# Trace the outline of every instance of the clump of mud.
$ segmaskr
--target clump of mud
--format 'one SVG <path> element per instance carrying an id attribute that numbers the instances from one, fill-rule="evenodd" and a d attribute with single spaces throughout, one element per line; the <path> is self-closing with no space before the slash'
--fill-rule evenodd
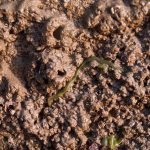
<path id="1" fill-rule="evenodd" d="M 100 0 L 96 1 L 90 0 L 22 0 L 2 0 L 0 3 L 0 149 L 4 150 L 11 149 L 41 149 L 76 150 L 81 149 L 94 150 L 104 148 L 102 144 L 102 140 L 105 136 L 112 135 L 117 135 L 122 141 L 118 148 L 121 150 L 127 149 L 138 150 L 148 150 L 150 146 L 150 2 L 147 0 Z M 47 101 L 48 97 L 56 93 L 72 78 L 78 66 L 87 58 L 93 55 L 104 58 L 114 63 L 120 70 L 116 69 L 105 72 L 101 71 L 95 63 L 83 69 L 72 88 L 66 94 L 50 107 L 48 106 Z"/>

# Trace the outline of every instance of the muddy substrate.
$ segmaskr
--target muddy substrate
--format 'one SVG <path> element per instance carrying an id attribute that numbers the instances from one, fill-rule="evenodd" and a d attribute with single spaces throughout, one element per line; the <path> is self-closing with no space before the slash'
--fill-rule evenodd
<path id="1" fill-rule="evenodd" d="M 96 150 L 104 148 L 102 144 L 102 140 L 105 136 L 116 135 L 122 140 L 121 144 L 116 148 L 120 150 L 150 150 L 150 4 L 149 0 L 45 0 L 1 0 L 0 5 L 0 150 L 12 150 L 36 150 L 40 149 L 51 150 Z M 114 63 L 114 65 L 122 69 L 105 69 L 105 71 L 99 68 L 96 62 L 83 69 L 75 83 L 71 89 L 66 94 L 50 107 L 48 106 L 47 101 L 48 97 L 54 94 L 65 85 L 72 77 L 78 66 L 88 57 L 93 55 L 104 58 Z"/>

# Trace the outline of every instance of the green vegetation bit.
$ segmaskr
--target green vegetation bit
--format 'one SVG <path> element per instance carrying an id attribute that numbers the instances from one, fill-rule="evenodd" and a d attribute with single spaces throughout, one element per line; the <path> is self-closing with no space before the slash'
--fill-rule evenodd
<path id="1" fill-rule="evenodd" d="M 121 143 L 121 138 L 120 140 L 117 136 L 113 135 L 109 135 L 111 136 L 104 137 L 102 141 L 103 146 L 107 146 L 108 147 L 112 150 L 115 150 L 120 143 Z"/>

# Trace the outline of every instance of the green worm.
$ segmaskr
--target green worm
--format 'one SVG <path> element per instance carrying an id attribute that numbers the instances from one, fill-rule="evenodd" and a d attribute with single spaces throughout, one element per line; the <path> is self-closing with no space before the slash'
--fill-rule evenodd
<path id="1" fill-rule="evenodd" d="M 51 106 L 54 102 L 55 101 L 60 97 L 63 97 L 65 93 L 69 90 L 77 78 L 79 74 L 80 71 L 90 63 L 93 61 L 97 61 L 100 65 L 102 64 L 106 64 L 111 67 L 114 68 L 115 68 L 113 64 L 114 63 L 112 63 L 109 61 L 105 60 L 105 59 L 94 56 L 91 56 L 87 58 L 87 59 L 82 62 L 75 72 L 74 75 L 71 80 L 67 83 L 65 87 L 61 89 L 54 95 L 48 98 L 48 105 Z"/>

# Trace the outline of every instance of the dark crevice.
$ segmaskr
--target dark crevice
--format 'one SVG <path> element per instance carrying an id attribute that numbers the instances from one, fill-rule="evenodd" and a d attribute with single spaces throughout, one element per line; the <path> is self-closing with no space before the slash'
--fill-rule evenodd
<path id="1" fill-rule="evenodd" d="M 53 33 L 54 38 L 58 39 L 56 40 L 61 40 L 61 34 L 64 28 L 63 26 L 59 26 Z"/>
<path id="2" fill-rule="evenodd" d="M 65 70 L 61 71 L 62 70 L 58 70 L 58 75 L 61 76 L 65 76 L 66 75 L 66 71 Z"/>

